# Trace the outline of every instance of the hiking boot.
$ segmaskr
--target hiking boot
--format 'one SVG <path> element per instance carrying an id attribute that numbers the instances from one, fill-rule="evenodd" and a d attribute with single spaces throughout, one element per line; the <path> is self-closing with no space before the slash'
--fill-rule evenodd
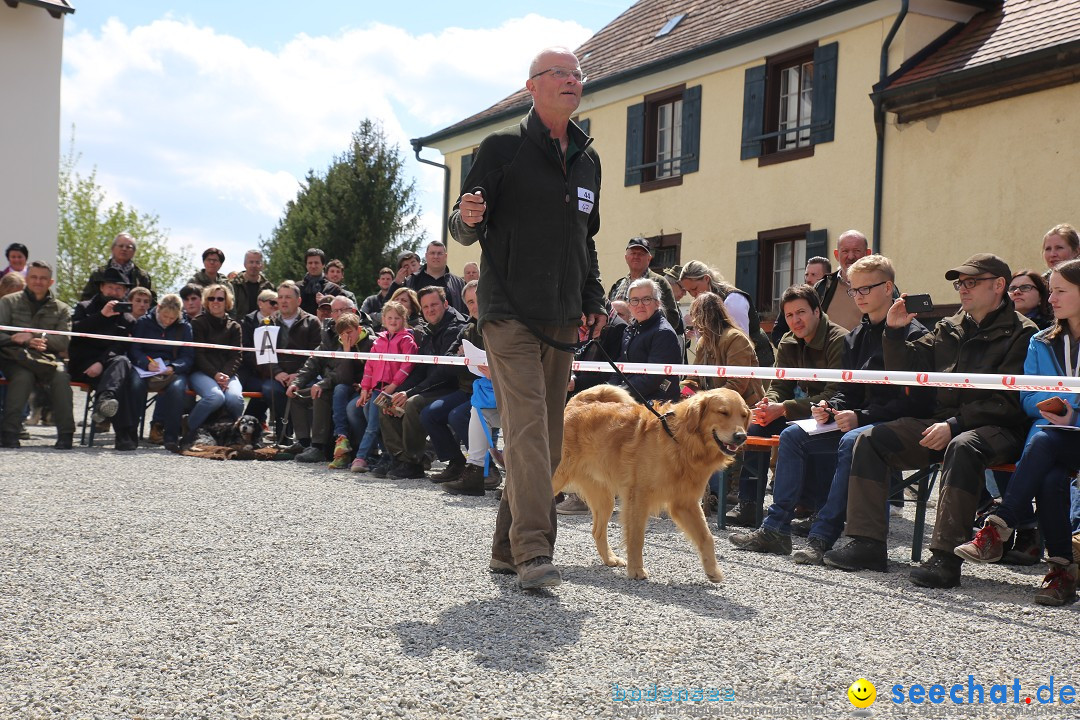
<path id="1" fill-rule="evenodd" d="M 729 538 L 730 542 L 738 548 L 755 552 L 770 553 L 781 555 L 790 555 L 792 551 L 791 537 L 761 526 L 760 528 L 748 533 L 733 533 Z"/>
<path id="2" fill-rule="evenodd" d="M 489 569 L 492 574 L 517 574 L 517 567 L 511 562 L 492 557 L 489 563 Z"/>
<path id="3" fill-rule="evenodd" d="M 328 464 L 328 469 L 335 470 L 346 470 L 350 469 L 350 461 L 348 455 L 343 455 L 338 457 L 334 457 Z"/>
<path id="4" fill-rule="evenodd" d="M 930 559 L 911 571 L 910 575 L 911 581 L 915 584 L 923 587 L 944 589 L 960 586 L 962 559 L 956 555 L 943 551 L 933 550 Z"/>
<path id="5" fill-rule="evenodd" d="M 824 565 L 823 555 L 830 549 L 823 540 L 816 538 L 810 538 L 807 546 L 793 553 L 793 559 L 796 564 L 811 565 Z"/>
<path id="6" fill-rule="evenodd" d="M 373 477 L 380 478 L 385 478 L 388 476 L 389 472 L 396 464 L 392 456 L 388 453 L 386 453 L 377 465 L 369 471 Z"/>
<path id="7" fill-rule="evenodd" d="M 489 474 L 484 480 L 483 484 L 485 491 L 495 490 L 501 485 L 503 477 L 502 473 L 494 463 L 490 463 L 488 470 Z"/>
<path id="8" fill-rule="evenodd" d="M 357 457 L 352 462 L 349 468 L 350 472 L 357 473 L 366 473 L 370 469 L 365 459 Z"/>
<path id="9" fill-rule="evenodd" d="M 740 501 L 736 506 L 726 512 L 725 518 L 728 525 L 754 528 L 757 527 L 757 521 L 753 504 Z"/>
<path id="10" fill-rule="evenodd" d="M 1060 606 L 1076 600 L 1078 577 L 1078 567 L 1076 563 L 1061 557 L 1052 557 L 1047 559 L 1050 569 L 1048 573 L 1043 579 L 1041 588 L 1036 594 L 1034 599 L 1037 604 L 1051 606 Z"/>
<path id="11" fill-rule="evenodd" d="M 17 433 L 4 432 L 0 434 L 0 447 L 14 449 L 22 447 Z"/>
<path id="12" fill-rule="evenodd" d="M 1035 565 L 1041 559 L 1043 550 L 1040 534 L 1038 528 L 1016 529 L 1012 548 L 1005 552 L 1000 561 L 1003 564 L 1027 566 Z"/>
<path id="13" fill-rule="evenodd" d="M 391 479 L 399 480 L 406 479 L 421 479 L 426 477 L 422 464 L 409 462 L 400 462 L 388 472 L 387 477 Z"/>
<path id="14" fill-rule="evenodd" d="M 998 515 L 989 515 L 982 527 L 971 541 L 956 547 L 954 550 L 955 556 L 978 563 L 988 563 L 997 562 L 1003 555 L 1003 543 L 1011 537 L 1012 531 Z"/>
<path id="15" fill-rule="evenodd" d="M 547 556 L 539 556 L 523 562 L 516 568 L 519 579 L 519 584 L 522 589 L 535 589 L 559 586 L 562 581 L 560 572 L 552 563 L 551 558 Z"/>
<path id="16" fill-rule="evenodd" d="M 887 549 L 886 542 L 862 537 L 854 537 L 843 547 L 828 551 L 823 554 L 823 561 L 825 565 L 847 571 L 871 570 L 878 572 L 887 572 Z"/>
<path id="17" fill-rule="evenodd" d="M 295 459 L 298 462 L 311 464 L 324 462 L 325 460 L 323 449 L 313 445 L 304 449 Z"/>
<path id="18" fill-rule="evenodd" d="M 443 490 L 456 495 L 481 496 L 485 494 L 484 486 L 483 467 L 478 465 L 467 464 L 457 480 L 447 482 L 442 485 Z"/>
<path id="19" fill-rule="evenodd" d="M 333 458 L 336 460 L 352 454 L 353 449 L 347 436 L 341 435 L 336 438 L 333 453 Z M 343 467 L 347 467 L 348 461 L 346 463 Z"/>
<path id="20" fill-rule="evenodd" d="M 95 407 L 95 420 L 97 420 L 114 417 L 118 410 L 119 404 L 113 393 L 109 391 L 104 391 L 99 393 Z"/>
<path id="21" fill-rule="evenodd" d="M 793 519 L 790 524 L 791 533 L 793 536 L 808 537 L 810 529 L 812 528 L 813 523 L 816 519 L 816 514 L 811 515 L 811 516 L 799 519 Z"/>
<path id="22" fill-rule="evenodd" d="M 73 433 L 60 433 L 53 447 L 58 450 L 69 450 L 73 448 Z"/>
<path id="23" fill-rule="evenodd" d="M 152 422 L 146 442 L 153 445 L 162 445 L 164 442 L 164 427 L 163 423 L 156 422 Z"/>
<path id="24" fill-rule="evenodd" d="M 586 515 L 591 514 L 590 507 L 577 495 L 572 493 L 568 493 L 563 501 L 556 505 L 556 510 L 558 514 L 565 515 Z"/>
<path id="25" fill-rule="evenodd" d="M 450 460 L 442 470 L 435 474 L 428 476 L 432 483 L 439 484 L 458 480 L 466 468 L 466 462 L 464 457 L 457 457 Z"/>

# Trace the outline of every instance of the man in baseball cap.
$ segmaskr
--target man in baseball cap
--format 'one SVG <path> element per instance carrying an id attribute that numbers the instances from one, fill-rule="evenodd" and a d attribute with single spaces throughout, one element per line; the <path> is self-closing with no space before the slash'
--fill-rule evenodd
<path id="1" fill-rule="evenodd" d="M 1008 281 L 1012 275 L 1009 265 L 1002 258 L 990 253 L 980 253 L 972 256 L 961 266 L 948 270 L 945 275 L 946 280 L 955 281 L 962 275 L 974 277 L 982 275 L 1004 278 Z"/>
<path id="2" fill-rule="evenodd" d="M 629 271 L 627 275 L 617 280 L 611 287 L 607 298 L 612 301 L 618 300 L 627 301 L 629 285 L 635 280 L 646 277 L 655 281 L 660 288 L 661 294 L 661 309 L 669 323 L 681 338 L 685 332 L 681 314 L 669 283 L 665 276 L 652 271 L 649 267 L 654 254 L 650 241 L 646 238 L 638 236 L 630 239 L 627 244 L 624 257 Z"/>

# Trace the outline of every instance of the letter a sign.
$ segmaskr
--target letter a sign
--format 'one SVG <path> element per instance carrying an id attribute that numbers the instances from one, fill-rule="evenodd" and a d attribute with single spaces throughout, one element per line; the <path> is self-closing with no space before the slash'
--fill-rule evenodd
<path id="1" fill-rule="evenodd" d="M 254 332 L 254 345 L 256 352 L 256 360 L 258 365 L 278 363 L 276 349 L 276 345 L 278 333 L 280 329 L 278 326 L 270 325 L 259 325 Z"/>

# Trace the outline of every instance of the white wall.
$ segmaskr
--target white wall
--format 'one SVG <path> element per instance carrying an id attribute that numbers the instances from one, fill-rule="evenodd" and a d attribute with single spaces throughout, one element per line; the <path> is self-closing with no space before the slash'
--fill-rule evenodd
<path id="1" fill-rule="evenodd" d="M 55 19 L 44 9 L 21 3 L 14 8 L 0 2 L 0 253 L 12 242 L 18 241 L 28 246 L 31 258 L 55 262 L 58 218 L 57 197 L 60 133 L 60 89 L 63 31 L 63 19 Z"/>

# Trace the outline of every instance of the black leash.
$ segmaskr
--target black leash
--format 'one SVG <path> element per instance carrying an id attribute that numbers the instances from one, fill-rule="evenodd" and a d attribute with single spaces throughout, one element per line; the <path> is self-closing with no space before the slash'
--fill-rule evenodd
<path id="1" fill-rule="evenodd" d="M 486 245 L 486 211 L 479 225 L 474 227 L 483 256 L 487 256 L 492 272 L 502 293 L 520 322 L 541 342 L 557 350 L 575 355 L 585 350 L 589 345 L 594 344 L 609 364 L 622 383 L 627 386 L 636 399 L 650 411 L 661 423 L 665 431 L 673 441 L 678 442 L 668 423 L 668 418 L 675 414 L 671 412 L 661 414 L 653 406 L 627 378 L 610 357 L 599 341 L 599 336 L 574 343 L 565 343 L 552 338 L 538 328 L 519 308 L 507 288 L 506 283 Z M 482 187 L 477 186 L 469 191 L 475 195 L 478 191 L 488 204 L 488 194 Z"/>

